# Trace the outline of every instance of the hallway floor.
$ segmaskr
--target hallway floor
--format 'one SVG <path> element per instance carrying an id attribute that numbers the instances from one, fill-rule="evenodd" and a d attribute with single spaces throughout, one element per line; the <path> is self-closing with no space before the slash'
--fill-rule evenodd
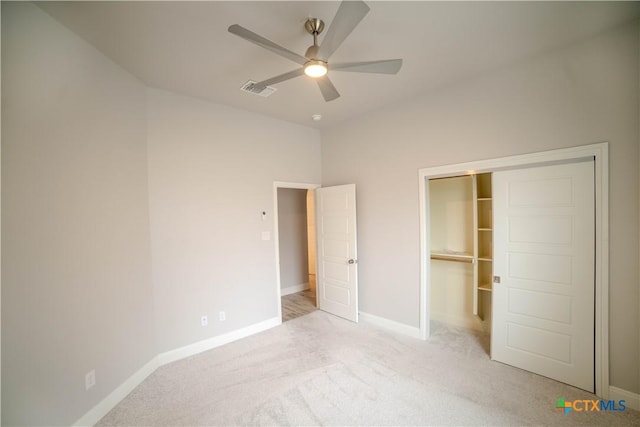
<path id="1" fill-rule="evenodd" d="M 282 321 L 285 322 L 292 319 L 303 316 L 317 310 L 316 305 L 316 294 L 314 290 L 309 289 L 307 290 L 292 294 L 282 297 Z"/>

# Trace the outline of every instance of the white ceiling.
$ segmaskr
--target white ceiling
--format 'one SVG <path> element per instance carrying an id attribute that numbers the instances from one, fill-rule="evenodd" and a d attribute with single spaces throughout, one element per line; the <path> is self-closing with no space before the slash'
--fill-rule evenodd
<path id="1" fill-rule="evenodd" d="M 322 128 L 382 107 L 399 102 L 476 75 L 592 36 L 606 29 L 637 19 L 640 15 L 640 2 L 388 2 L 368 1 L 371 11 L 330 59 L 335 62 L 404 58 L 403 67 L 397 75 L 388 75 L 330 72 L 331 79 L 342 96 L 328 103 L 324 101 L 316 84 L 307 77 L 300 77 L 275 85 L 278 90 L 267 99 L 238 90 L 249 79 L 259 81 L 295 69 L 298 65 L 227 32 L 228 25 L 239 24 L 286 48 L 303 55 L 313 38 L 303 29 L 307 17 L 319 17 L 329 25 L 340 3 L 327 1 L 279 2 L 262 1 L 141 2 L 117 2 L 38 2 L 40 7 L 148 85 L 310 126 Z M 312 114 L 322 114 L 323 120 L 317 123 L 311 120 Z"/>

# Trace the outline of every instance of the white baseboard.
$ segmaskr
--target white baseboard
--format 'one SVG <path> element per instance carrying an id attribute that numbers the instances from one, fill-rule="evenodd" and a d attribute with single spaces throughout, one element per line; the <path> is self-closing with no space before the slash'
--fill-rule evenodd
<path id="1" fill-rule="evenodd" d="M 158 358 L 155 357 L 126 380 L 118 387 L 72 425 L 74 426 L 93 426 L 111 410 L 135 388 L 159 367 Z"/>
<path id="2" fill-rule="evenodd" d="M 625 400 L 626 407 L 629 408 L 640 411 L 640 394 L 630 392 L 610 385 L 609 390 L 609 399 L 616 401 L 621 400 Z"/>
<path id="3" fill-rule="evenodd" d="M 215 348 L 220 346 L 249 336 L 263 331 L 279 325 L 281 322 L 281 317 L 275 317 L 253 325 L 204 340 L 176 349 L 163 353 L 158 355 L 158 362 L 160 366 Z"/>
<path id="4" fill-rule="evenodd" d="M 420 330 L 418 327 L 414 327 L 401 323 L 377 316 L 363 312 L 359 312 L 359 318 L 364 321 L 375 325 L 401 334 L 420 339 Z"/>
<path id="5" fill-rule="evenodd" d="M 258 323 L 186 346 L 157 355 L 150 361 L 130 377 L 100 402 L 74 423 L 73 426 L 93 426 L 110 411 L 136 387 L 141 383 L 160 366 L 197 354 L 266 330 L 281 324 L 281 317 L 275 317 Z"/>
<path id="6" fill-rule="evenodd" d="M 281 296 L 284 296 L 295 293 L 310 289 L 310 284 L 308 283 L 304 283 L 296 285 L 295 285 L 284 288 L 281 289 Z"/>

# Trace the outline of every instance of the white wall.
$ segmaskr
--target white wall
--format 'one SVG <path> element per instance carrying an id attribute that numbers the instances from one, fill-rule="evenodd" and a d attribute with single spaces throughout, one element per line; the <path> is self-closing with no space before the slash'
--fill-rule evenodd
<path id="1" fill-rule="evenodd" d="M 2 369 L 3 425 L 70 425 L 155 355 L 147 196 L 145 90 L 140 83 L 31 3 L 2 2 Z M 89 391 L 85 391 L 85 374 L 95 368 L 97 385 Z"/>
<path id="2" fill-rule="evenodd" d="M 278 188 L 278 223 L 279 245 L 280 277 L 280 284 L 282 289 L 291 288 L 299 288 L 301 284 L 308 286 L 309 282 L 308 248 L 307 229 L 307 189 Z"/>
<path id="3" fill-rule="evenodd" d="M 152 259 L 158 352 L 164 352 L 278 316 L 274 240 L 263 241 L 260 234 L 264 231 L 274 232 L 273 182 L 320 182 L 320 136 L 318 131 L 258 115 L 157 90 L 148 90 L 148 107 L 149 198 L 151 217 Z M 200 327 L 200 315 L 209 315 L 209 327 Z M 226 322 L 218 322 L 218 312 L 226 311 Z M 261 211 L 267 211 L 267 221 L 261 221 Z"/>
<path id="4" fill-rule="evenodd" d="M 421 168 L 560 148 L 605 141 L 610 141 L 610 362 L 611 384 L 631 392 L 639 392 L 639 282 L 639 150 L 639 50 L 638 25 L 624 27 L 576 45 L 421 96 L 410 102 L 376 112 L 323 132 L 323 185 L 357 183 L 358 198 L 360 305 L 362 311 L 417 327 L 419 322 L 419 234 L 417 169 Z"/>
<path id="5" fill-rule="evenodd" d="M 2 2 L 2 266 L 2 357 L 3 425 L 68 425 L 79 419 L 158 354 L 277 317 L 274 240 L 262 241 L 262 231 L 273 232 L 273 181 L 320 182 L 320 135 L 316 130 L 161 91 L 150 90 L 32 4 Z M 97 386 L 85 392 L 85 373 L 96 370 Z M 210 315 L 210 326 L 202 329 L 199 316 Z M 227 322 L 217 323 L 218 310 L 227 311 Z M 267 221 L 261 221 L 261 211 L 267 211 Z"/>
<path id="6" fill-rule="evenodd" d="M 437 252 L 460 252 L 468 254 L 474 254 L 473 186 L 471 176 L 462 176 L 443 179 L 429 180 L 429 187 L 431 228 L 430 232 L 431 240 L 431 250 Z"/>

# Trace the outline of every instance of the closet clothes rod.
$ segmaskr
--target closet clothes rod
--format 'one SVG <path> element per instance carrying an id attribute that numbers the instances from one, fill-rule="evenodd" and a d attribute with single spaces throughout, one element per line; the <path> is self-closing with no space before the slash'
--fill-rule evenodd
<path id="1" fill-rule="evenodd" d="M 470 257 L 469 258 L 465 257 L 458 257 L 454 255 L 450 256 L 442 255 L 432 255 L 429 257 L 433 260 L 437 260 L 448 261 L 466 263 L 474 263 L 474 259 Z"/>

